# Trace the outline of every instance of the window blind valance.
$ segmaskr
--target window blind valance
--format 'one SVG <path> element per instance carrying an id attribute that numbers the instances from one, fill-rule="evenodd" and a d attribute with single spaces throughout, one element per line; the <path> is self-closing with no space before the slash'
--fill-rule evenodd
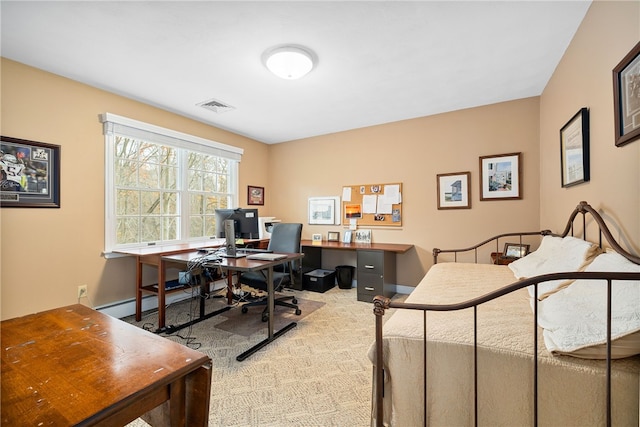
<path id="1" fill-rule="evenodd" d="M 100 114 L 100 120 L 103 124 L 103 129 L 104 135 L 116 135 L 134 138 L 157 143 L 170 145 L 176 147 L 183 148 L 221 157 L 240 162 L 244 150 L 240 148 L 172 130 L 109 113 Z"/>

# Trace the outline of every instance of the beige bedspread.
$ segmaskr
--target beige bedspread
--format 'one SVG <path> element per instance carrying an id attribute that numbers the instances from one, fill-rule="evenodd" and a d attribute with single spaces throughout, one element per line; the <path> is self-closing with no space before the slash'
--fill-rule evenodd
<path id="1" fill-rule="evenodd" d="M 527 290 L 523 289 L 481 306 L 478 310 L 478 426 L 525 426 L 533 424 L 533 316 Z M 428 359 L 427 375 L 428 421 L 430 426 L 473 426 L 473 309 L 454 312 L 431 312 L 427 315 Z M 545 348 L 541 331 L 539 331 L 539 426 L 599 426 L 605 424 L 605 362 L 579 359 L 568 356 L 552 356 Z M 420 426 L 423 421 L 423 367 L 423 315 L 421 311 L 398 309 L 384 324 L 385 384 L 385 423 L 396 426 Z M 433 266 L 405 302 L 438 304 L 457 303 L 482 295 L 516 281 L 509 267 L 484 264 L 442 263 Z M 640 356 L 614 361 L 613 387 L 613 426 L 638 426 Z M 375 360 L 373 345 L 368 355 Z"/>

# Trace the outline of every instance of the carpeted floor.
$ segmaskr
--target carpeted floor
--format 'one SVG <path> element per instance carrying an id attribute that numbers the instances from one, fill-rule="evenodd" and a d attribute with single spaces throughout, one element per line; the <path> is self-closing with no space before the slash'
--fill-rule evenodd
<path id="1" fill-rule="evenodd" d="M 235 334 L 249 337 L 257 331 L 263 330 L 266 337 L 267 323 L 262 321 L 261 313 L 263 312 L 265 306 L 249 307 L 247 313 L 241 313 L 241 309 L 233 309 L 219 315 L 226 320 L 216 324 L 215 328 Z M 311 300 L 297 297 L 298 305 L 302 313 L 299 315 L 295 315 L 294 310 L 285 307 L 275 306 L 276 314 L 274 324 L 274 330 L 278 330 L 292 322 L 299 322 L 326 304 L 324 302 Z"/>
<path id="2" fill-rule="evenodd" d="M 246 314 L 240 314 L 239 305 L 229 311 L 171 335 L 162 335 L 172 340 L 197 349 L 210 356 L 213 362 L 213 373 L 209 425 L 217 426 L 370 426 L 372 368 L 366 354 L 374 339 L 373 304 L 357 301 L 355 288 L 346 290 L 336 287 L 322 294 L 306 291 L 293 291 L 302 304 L 303 315 L 296 316 L 283 307 L 277 307 L 275 321 L 287 310 L 287 324 L 293 316 L 298 322 L 297 326 L 244 361 L 239 363 L 234 357 L 266 337 L 266 325 L 260 321 L 261 307 L 254 307 Z M 197 312 L 198 303 L 183 302 L 169 307 L 166 316 L 167 324 L 180 324 L 188 320 L 190 312 Z M 157 326 L 157 316 L 153 312 L 138 323 L 131 317 L 122 320 L 154 331 Z M 224 299 L 208 299 L 207 313 L 225 306 Z M 136 419 L 129 427 L 140 427 L 148 424 Z"/>

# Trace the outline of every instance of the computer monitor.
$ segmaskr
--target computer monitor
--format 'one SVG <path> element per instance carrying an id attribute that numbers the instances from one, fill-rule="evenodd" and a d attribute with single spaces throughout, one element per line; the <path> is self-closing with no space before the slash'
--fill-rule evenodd
<path id="1" fill-rule="evenodd" d="M 225 238 L 225 220 L 234 220 L 235 238 L 255 239 L 259 238 L 258 209 L 236 208 L 238 209 L 215 209 L 216 237 L 221 238 Z"/>

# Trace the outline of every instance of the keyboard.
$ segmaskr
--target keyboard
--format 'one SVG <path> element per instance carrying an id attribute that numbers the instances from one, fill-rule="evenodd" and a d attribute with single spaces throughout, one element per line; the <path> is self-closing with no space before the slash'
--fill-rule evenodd
<path id="1" fill-rule="evenodd" d="M 247 259 L 253 260 L 274 261 L 286 258 L 288 256 L 284 254 L 270 253 L 254 253 L 256 254 L 251 254 L 247 256 Z"/>
<path id="2" fill-rule="evenodd" d="M 238 250 L 239 252 L 252 253 L 271 253 L 274 251 L 265 249 L 249 248 L 239 248 Z"/>

